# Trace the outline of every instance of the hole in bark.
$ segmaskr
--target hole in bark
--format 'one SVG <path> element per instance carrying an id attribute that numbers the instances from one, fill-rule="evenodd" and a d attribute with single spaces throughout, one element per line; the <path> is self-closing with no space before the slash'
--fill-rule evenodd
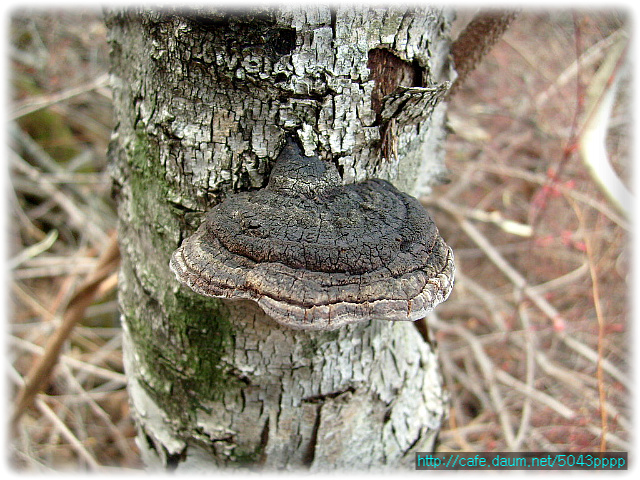
<path id="1" fill-rule="evenodd" d="M 385 411 L 383 419 L 383 424 L 385 424 L 390 421 L 391 418 L 392 408 L 389 408 Z"/>
<path id="2" fill-rule="evenodd" d="M 342 395 L 355 393 L 356 389 L 352 386 L 350 386 L 345 389 L 338 391 L 307 397 L 303 398 L 301 402 L 308 403 L 323 403 L 329 399 L 334 399 Z"/>
<path id="3" fill-rule="evenodd" d="M 430 345 L 432 344 L 431 340 L 428 326 L 425 318 L 415 321 L 414 325 L 418 331 L 425 342 L 426 343 Z"/>
<path id="4" fill-rule="evenodd" d="M 147 432 L 143 430 L 142 433 L 144 435 L 140 436 L 145 440 L 147 448 L 150 450 L 153 450 L 157 452 L 156 446 L 155 443 L 152 438 Z"/>
<path id="5" fill-rule="evenodd" d="M 368 58 L 368 67 L 370 71 L 370 77 L 375 83 L 372 93 L 372 108 L 376 114 L 376 123 L 382 123 L 379 117 L 382 110 L 384 97 L 394 92 L 398 86 L 415 87 L 421 87 L 424 69 L 415 60 L 411 63 L 403 60 L 387 49 L 383 48 L 375 48 L 369 51 Z"/>
<path id="6" fill-rule="evenodd" d="M 267 44 L 272 52 L 278 55 L 286 55 L 292 52 L 296 46 L 296 29 L 280 28 L 271 31 L 267 37 Z"/>
<path id="7" fill-rule="evenodd" d="M 269 418 L 267 418 L 264 426 L 261 433 L 260 438 L 260 453 L 258 461 L 256 462 L 258 466 L 263 466 L 267 459 L 266 447 L 269 441 L 270 422 Z"/>
<path id="8" fill-rule="evenodd" d="M 344 173 L 345 175 L 344 169 L 344 165 L 337 163 L 337 159 L 340 157 L 336 157 L 334 160 L 336 161 L 336 164 L 335 164 L 340 176 L 340 178 L 344 178 Z"/>
<path id="9" fill-rule="evenodd" d="M 316 416 L 311 436 L 303 461 L 303 465 L 307 466 L 311 466 L 315 458 L 315 454 L 319 429 L 320 425 L 322 404 L 319 404 L 316 411 Z"/>
<path id="10" fill-rule="evenodd" d="M 371 96 L 372 108 L 376 115 L 375 125 L 379 127 L 381 140 L 380 147 L 381 157 L 386 159 L 397 158 L 397 143 L 394 136 L 395 124 L 395 117 L 383 122 L 381 116 L 385 97 L 391 94 L 399 87 L 423 87 L 424 68 L 420 66 L 416 59 L 411 62 L 403 60 L 386 48 L 375 48 L 369 51 L 368 60 L 368 67 L 370 71 L 370 77 L 374 82 L 374 87 Z"/>
<path id="11" fill-rule="evenodd" d="M 180 463 L 186 458 L 186 452 L 187 448 L 186 448 L 180 452 L 175 454 L 171 454 L 167 453 L 166 466 L 168 471 L 175 471 Z"/>
<path id="12" fill-rule="evenodd" d="M 227 15 L 217 16 L 207 16 L 195 14 L 193 15 L 186 15 L 182 16 L 192 22 L 203 30 L 206 31 L 215 30 L 222 27 L 223 28 L 229 26 L 229 19 Z"/>
<path id="13" fill-rule="evenodd" d="M 274 82 L 277 83 L 282 83 L 286 81 L 287 79 L 287 78 L 286 74 L 282 73 L 278 73 L 274 78 Z"/>

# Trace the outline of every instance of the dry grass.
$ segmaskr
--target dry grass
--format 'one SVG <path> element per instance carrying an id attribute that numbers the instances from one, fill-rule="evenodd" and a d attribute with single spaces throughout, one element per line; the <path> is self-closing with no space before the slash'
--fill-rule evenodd
<path id="1" fill-rule="evenodd" d="M 32 406 L 23 413 L 12 434 L 10 463 L 13 468 L 39 471 L 73 469 L 96 470 L 105 467 L 137 468 L 141 466 L 133 439 L 135 433 L 129 413 L 122 362 L 121 339 L 113 278 L 96 285 L 90 296 L 100 299 L 87 308 L 86 279 L 95 271 L 100 255 L 109 248 L 111 232 L 115 229 L 116 217 L 110 194 L 110 180 L 107 170 L 106 151 L 113 124 L 110 95 L 107 85 L 108 51 L 106 32 L 99 11 L 15 11 L 10 26 L 11 83 L 13 104 L 9 116 L 9 161 L 13 190 L 10 194 L 10 262 L 11 276 L 10 293 L 12 317 L 8 339 L 12 366 L 9 376 L 14 399 L 20 386 L 32 375 L 45 347 L 52 348 L 53 332 L 65 325 L 70 328 L 82 318 L 63 345 L 61 361 Z"/>
<path id="2" fill-rule="evenodd" d="M 443 235 L 456 253 L 458 276 L 453 295 L 429 320 L 439 347 L 442 367 L 452 401 L 448 424 L 440 435 L 439 450 L 487 451 L 494 450 L 562 451 L 629 450 L 630 434 L 629 375 L 629 224 L 600 191 L 573 146 L 587 117 L 581 100 L 616 40 L 630 34 L 626 18 L 614 12 L 521 13 L 505 36 L 451 100 L 450 115 L 453 131 L 446 146 L 451 180 L 426 200 Z M 55 329 L 68 317 L 80 285 L 94 270 L 116 224 L 106 164 L 106 148 L 113 123 L 105 74 L 108 68 L 106 34 L 99 12 L 41 10 L 14 12 L 10 26 L 12 105 L 9 128 L 11 185 L 10 200 L 11 321 L 8 333 L 12 400 Z M 101 282 L 96 297 L 64 345 L 62 359 L 32 407 L 25 411 L 12 434 L 10 461 L 13 469 L 37 471 L 141 467 L 134 442 L 122 366 L 120 334 L 114 284 Z M 630 125 L 629 78 L 623 78 L 606 141 L 611 160 L 622 179 L 630 179 Z"/>
<path id="3" fill-rule="evenodd" d="M 599 190 L 574 147 L 586 119 L 587 90 L 595 81 L 595 73 L 612 51 L 616 40 L 630 34 L 624 17 L 614 12 L 583 12 L 522 13 L 478 69 L 450 102 L 450 115 L 453 131 L 446 144 L 452 183 L 438 188 L 429 203 L 442 233 L 457 254 L 457 284 L 451 297 L 430 320 L 439 343 L 442 366 L 452 398 L 449 427 L 442 432 L 440 450 L 487 451 L 566 451 L 629 450 L 630 409 L 629 400 L 629 224 Z M 629 77 L 623 77 L 606 142 L 612 163 L 622 179 L 630 179 L 630 143 Z"/>

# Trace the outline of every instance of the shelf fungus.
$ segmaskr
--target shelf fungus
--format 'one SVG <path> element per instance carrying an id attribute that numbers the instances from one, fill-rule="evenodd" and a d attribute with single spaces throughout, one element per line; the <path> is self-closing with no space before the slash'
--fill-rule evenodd
<path id="1" fill-rule="evenodd" d="M 213 297 L 246 298 L 256 301 L 265 312 L 277 322 L 292 328 L 314 330 L 331 330 L 350 323 L 376 319 L 392 321 L 413 321 L 419 319 L 448 297 L 453 285 L 454 265 L 452 250 L 444 242 L 429 215 L 417 200 L 399 191 L 386 181 L 375 179 L 342 186 L 336 167 L 315 157 L 304 157 L 297 145 L 289 141 L 279 156 L 266 187 L 260 190 L 235 194 L 213 208 L 195 234 L 185 240 L 172 256 L 170 266 L 180 282 L 200 294 Z"/>

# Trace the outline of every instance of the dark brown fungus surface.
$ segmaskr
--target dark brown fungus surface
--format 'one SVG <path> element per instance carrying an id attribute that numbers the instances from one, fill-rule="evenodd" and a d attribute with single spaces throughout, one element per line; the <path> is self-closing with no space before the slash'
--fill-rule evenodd
<path id="1" fill-rule="evenodd" d="M 315 157 L 304 157 L 294 143 L 290 142 L 283 149 L 272 171 L 268 185 L 262 190 L 234 194 L 213 208 L 195 234 L 185 240 L 172 256 L 170 266 L 179 281 L 204 296 L 253 299 L 274 321 L 292 328 L 316 330 L 329 330 L 350 323 L 376 319 L 392 321 L 416 321 L 447 298 L 453 285 L 454 264 L 452 251 L 442 239 L 428 213 L 417 200 L 399 191 L 386 181 L 375 179 L 343 186 L 334 166 Z"/>

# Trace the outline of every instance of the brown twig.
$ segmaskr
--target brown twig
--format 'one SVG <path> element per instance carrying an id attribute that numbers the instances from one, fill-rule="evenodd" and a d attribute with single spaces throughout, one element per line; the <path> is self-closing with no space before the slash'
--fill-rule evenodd
<path id="1" fill-rule="evenodd" d="M 91 471 L 100 470 L 100 466 L 98 463 L 77 438 L 69 429 L 66 425 L 46 403 L 41 398 L 35 398 L 35 406 L 42 412 L 44 416 L 48 418 L 60 433 L 69 443 L 82 459 L 83 458 Z"/>
<path id="2" fill-rule="evenodd" d="M 512 449 L 514 440 L 514 435 L 510 412 L 496 380 L 501 371 L 494 364 L 484 350 L 481 344 L 475 336 L 467 329 L 463 325 L 455 324 L 448 325 L 441 321 L 433 311 L 428 315 L 429 323 L 440 330 L 449 330 L 465 340 L 469 346 L 474 357 L 479 367 L 486 384 L 491 404 L 498 417 L 506 443 Z"/>
<path id="3" fill-rule="evenodd" d="M 527 306 L 525 302 L 520 302 L 518 306 L 518 315 L 522 324 L 525 337 L 524 345 L 525 355 L 525 367 L 526 387 L 528 391 L 534 391 L 535 371 L 535 344 L 534 333 L 529 318 L 529 314 L 527 310 Z M 531 418 L 532 412 L 531 397 L 527 395 L 525 397 L 520 420 L 520 424 L 514 441 L 517 448 L 524 442 L 531 428 Z"/>
<path id="4" fill-rule="evenodd" d="M 49 107 L 55 104 L 108 85 L 109 79 L 109 75 L 105 73 L 80 86 L 69 88 L 60 92 L 43 95 L 39 97 L 31 98 L 25 102 L 20 103 L 10 114 L 10 119 L 17 119 L 39 110 Z"/>
<path id="5" fill-rule="evenodd" d="M 460 208 L 453 203 L 443 198 L 435 200 L 435 204 L 455 217 L 462 229 L 484 252 L 491 261 L 508 277 L 510 281 L 544 313 L 553 323 L 555 329 L 559 331 L 563 330 L 565 325 L 565 321 L 561 314 L 541 295 L 530 286 L 522 274 L 512 267 L 496 249 L 491 244 L 485 236 L 472 224 L 462 216 Z"/>
<path id="6" fill-rule="evenodd" d="M 121 386 L 126 385 L 126 376 L 121 373 L 97 366 L 95 362 L 90 363 L 64 354 L 60 354 L 59 358 L 64 364 L 73 369 L 119 385 Z M 46 349 L 33 343 L 16 336 L 10 336 L 9 341 L 18 348 L 26 352 L 32 353 L 36 355 L 44 355 Z"/>
<path id="7" fill-rule="evenodd" d="M 35 395 L 46 383 L 52 371 L 58 360 L 62 346 L 77 323 L 83 318 L 85 310 L 93 303 L 102 284 L 115 270 L 119 263 L 119 251 L 116 234 L 113 234 L 108 247 L 101 256 L 94 270 L 79 287 L 66 308 L 61 324 L 48 341 L 43 355 L 32 367 L 15 401 L 11 421 L 12 429 L 16 426 L 22 415 L 33 401 Z"/>
<path id="8" fill-rule="evenodd" d="M 584 238 L 586 254 L 588 261 L 592 285 L 593 301 L 598 325 L 596 375 L 598 383 L 599 407 L 602 432 L 600 438 L 600 452 L 606 452 L 608 426 L 605 389 L 604 384 L 604 377 L 602 364 L 604 339 L 604 323 L 600 300 L 598 276 L 596 271 L 592 244 L 590 236 L 584 228 L 585 222 L 583 214 L 578 206 L 572 201 L 572 206 L 578 218 L 581 228 L 585 231 Z"/>

